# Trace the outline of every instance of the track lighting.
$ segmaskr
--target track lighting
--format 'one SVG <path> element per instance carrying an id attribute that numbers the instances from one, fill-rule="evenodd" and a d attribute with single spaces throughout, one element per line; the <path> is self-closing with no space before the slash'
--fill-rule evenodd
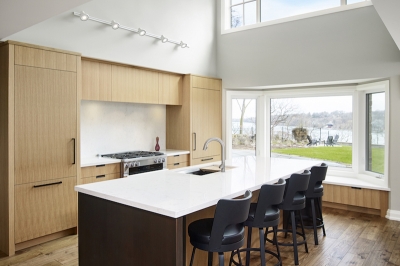
<path id="1" fill-rule="evenodd" d="M 98 18 L 92 17 L 83 11 L 79 12 L 73 12 L 73 15 L 78 16 L 83 21 L 89 20 L 111 26 L 114 29 L 122 29 L 136 33 L 140 35 L 141 36 L 145 36 L 150 37 L 161 40 L 162 43 L 168 43 L 166 42 L 172 43 L 183 48 L 189 48 L 189 46 L 181 41 L 180 42 L 172 40 L 167 38 L 163 35 L 157 35 L 149 33 L 145 30 L 140 28 L 134 29 L 136 28 L 131 28 L 120 24 L 114 20 L 110 21 L 103 20 Z"/>
<path id="2" fill-rule="evenodd" d="M 146 31 L 140 28 L 138 30 L 139 35 L 142 36 L 146 35 Z"/>
<path id="3" fill-rule="evenodd" d="M 120 24 L 113 20 L 112 22 L 111 20 L 111 25 L 114 30 L 118 29 L 120 26 Z"/>
<path id="4" fill-rule="evenodd" d="M 89 15 L 87 14 L 83 11 L 82 10 L 80 17 L 81 20 L 84 21 L 88 20 L 89 19 Z"/>
<path id="5" fill-rule="evenodd" d="M 164 37 L 166 36 L 161 35 L 161 38 L 160 38 L 162 42 L 162 43 L 166 43 L 168 40 L 168 38 Z"/>

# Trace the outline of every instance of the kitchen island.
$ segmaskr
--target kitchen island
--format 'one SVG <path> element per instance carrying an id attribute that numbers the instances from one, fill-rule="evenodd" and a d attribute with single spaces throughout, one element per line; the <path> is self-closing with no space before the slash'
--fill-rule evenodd
<path id="1" fill-rule="evenodd" d="M 185 173 L 200 167 L 196 166 L 172 171 L 167 170 L 147 173 L 114 180 L 78 186 L 74 189 L 79 192 L 79 222 L 78 226 L 79 234 L 79 262 L 80 266 L 91 265 L 186 265 L 191 251 L 191 246 L 187 237 L 187 226 L 191 221 L 205 217 L 213 217 L 214 207 L 220 198 L 233 198 L 241 196 L 247 190 L 258 191 L 263 183 L 274 183 L 280 178 L 288 178 L 293 172 L 300 172 L 320 163 L 319 161 L 274 158 L 270 159 L 252 156 L 229 159 L 225 165 L 236 167 L 223 173 L 219 172 L 200 176 Z M 197 254 L 196 263 L 207 257 Z"/>

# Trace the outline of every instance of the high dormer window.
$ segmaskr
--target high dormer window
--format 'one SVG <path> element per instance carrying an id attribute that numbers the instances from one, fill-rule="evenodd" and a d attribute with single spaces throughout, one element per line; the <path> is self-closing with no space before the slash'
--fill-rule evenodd
<path id="1" fill-rule="evenodd" d="M 274 24 L 292 20 L 346 10 L 352 8 L 362 7 L 366 5 L 371 5 L 371 0 L 224 0 L 222 5 L 223 15 L 223 32 L 225 30 L 241 28 L 251 28 L 260 26 L 260 24 L 265 25 Z"/>

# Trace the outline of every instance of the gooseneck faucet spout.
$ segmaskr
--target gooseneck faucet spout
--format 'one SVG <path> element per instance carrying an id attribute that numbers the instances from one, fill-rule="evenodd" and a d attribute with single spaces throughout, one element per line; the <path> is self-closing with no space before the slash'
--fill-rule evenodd
<path id="1" fill-rule="evenodd" d="M 207 150 L 209 142 L 216 141 L 220 143 L 221 145 L 221 154 L 222 162 L 220 166 L 219 167 L 221 170 L 221 172 L 225 172 L 225 145 L 223 141 L 220 138 L 214 137 L 207 139 L 205 143 L 204 144 L 203 150 Z"/>

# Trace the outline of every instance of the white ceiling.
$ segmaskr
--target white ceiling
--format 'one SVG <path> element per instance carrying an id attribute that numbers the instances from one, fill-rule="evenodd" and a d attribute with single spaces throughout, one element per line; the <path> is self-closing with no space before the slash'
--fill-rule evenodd
<path id="1" fill-rule="evenodd" d="M 396 44 L 400 50 L 400 13 L 399 15 L 400 9 L 400 0 L 372 0 L 374 6 L 377 12 L 388 30 Z"/>
<path id="2" fill-rule="evenodd" d="M 20 31 L 59 14 L 68 10 L 76 6 L 81 5 L 92 0 L 19 0 L 0 0 L 0 40 L 4 38 Z"/>

